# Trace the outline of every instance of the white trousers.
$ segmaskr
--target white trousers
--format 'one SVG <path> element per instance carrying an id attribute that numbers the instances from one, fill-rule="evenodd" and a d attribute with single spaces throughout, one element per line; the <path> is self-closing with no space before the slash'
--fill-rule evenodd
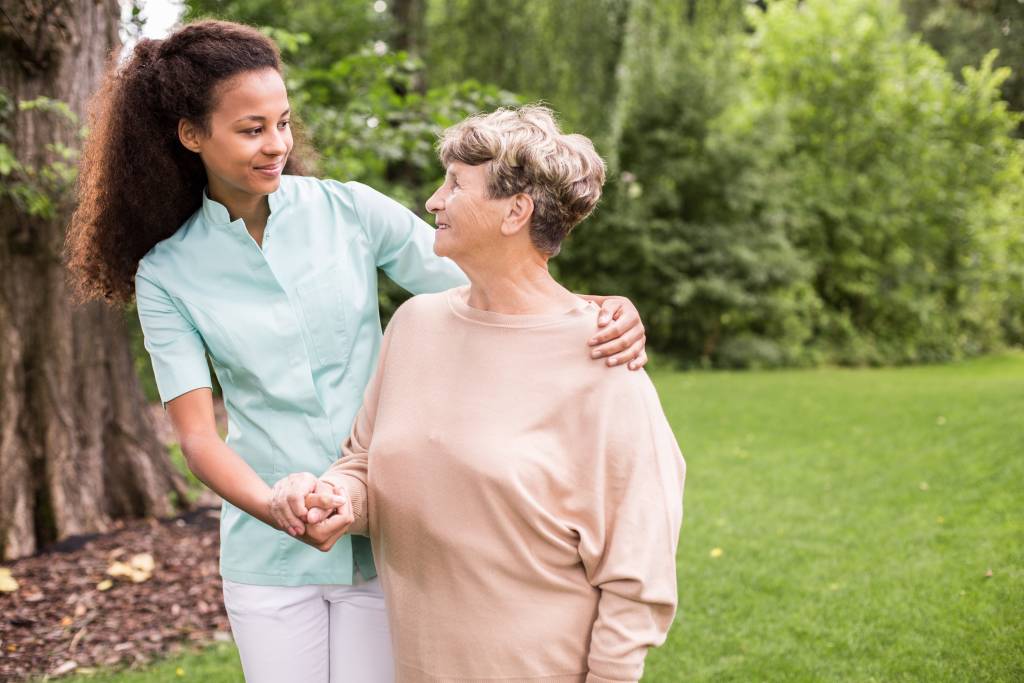
<path id="1" fill-rule="evenodd" d="M 247 683 L 394 683 L 394 667 L 384 597 L 377 578 L 367 581 L 356 575 L 355 585 L 261 586 L 223 580 L 224 600 Z"/>

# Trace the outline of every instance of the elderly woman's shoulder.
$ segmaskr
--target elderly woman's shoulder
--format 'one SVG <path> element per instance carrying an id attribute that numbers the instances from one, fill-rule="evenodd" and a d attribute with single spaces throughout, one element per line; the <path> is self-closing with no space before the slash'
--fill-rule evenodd
<path id="1" fill-rule="evenodd" d="M 579 387 L 580 410 L 597 415 L 612 414 L 624 419 L 630 416 L 663 414 L 659 395 L 649 375 L 642 369 L 633 371 L 622 365 L 608 368 L 602 361 L 595 361 L 584 387 Z"/>
<path id="2" fill-rule="evenodd" d="M 435 317 L 437 313 L 447 309 L 447 292 L 426 293 L 414 295 L 398 306 L 392 316 L 390 325 L 396 322 L 409 321 L 431 317 Z"/>
<path id="3" fill-rule="evenodd" d="M 591 304 L 583 309 L 570 325 L 565 326 L 561 332 L 562 339 L 559 344 L 562 360 L 560 364 L 577 377 L 581 386 L 592 392 L 646 391 L 652 387 L 649 377 L 644 370 L 632 371 L 624 364 L 608 366 L 605 358 L 595 359 L 591 357 L 593 347 L 588 344 L 597 329 L 598 307 Z"/>

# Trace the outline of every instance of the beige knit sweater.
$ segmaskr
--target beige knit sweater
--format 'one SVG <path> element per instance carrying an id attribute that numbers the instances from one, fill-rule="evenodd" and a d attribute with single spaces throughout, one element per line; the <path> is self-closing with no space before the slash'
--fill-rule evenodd
<path id="1" fill-rule="evenodd" d="M 356 511 L 353 533 L 370 535 L 389 610 L 398 681 L 518 683 L 571 683 L 639 680 L 648 648 L 663 643 L 676 607 L 676 551 L 682 511 L 685 464 L 647 374 L 589 359 L 586 342 L 596 328 L 596 307 L 585 303 L 564 315 L 504 315 L 468 307 L 468 286 L 439 294 L 417 296 L 398 309 L 385 335 L 379 364 L 342 456 L 322 477 L 348 490 Z"/>

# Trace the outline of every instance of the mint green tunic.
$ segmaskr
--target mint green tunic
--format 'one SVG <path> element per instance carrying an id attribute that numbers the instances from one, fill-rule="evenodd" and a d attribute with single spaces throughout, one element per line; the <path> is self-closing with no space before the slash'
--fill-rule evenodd
<path id="1" fill-rule="evenodd" d="M 293 472 L 321 473 L 337 459 L 376 364 L 381 338 L 377 291 L 377 267 L 412 293 L 441 291 L 468 281 L 454 263 L 433 254 L 433 230 L 405 207 L 364 185 L 283 175 L 279 189 L 268 197 L 271 212 L 260 249 L 241 220 L 231 221 L 226 208 L 204 195 L 202 207 L 171 237 L 157 244 L 140 262 L 136 278 L 137 307 L 162 402 L 211 384 L 207 355 L 221 385 L 228 417 L 227 442 L 269 486 Z M 329 553 L 322 553 L 261 522 L 225 501 L 221 513 L 221 574 L 236 582 L 265 585 L 351 584 L 355 561 L 366 578 L 376 574 L 367 538 L 345 536 Z"/>

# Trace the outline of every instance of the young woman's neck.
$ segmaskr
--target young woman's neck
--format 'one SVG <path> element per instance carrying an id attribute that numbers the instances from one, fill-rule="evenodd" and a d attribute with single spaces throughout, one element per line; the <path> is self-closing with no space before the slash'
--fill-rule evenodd
<path id="1" fill-rule="evenodd" d="M 210 198 L 224 205 L 228 212 L 231 221 L 242 219 L 248 231 L 256 242 L 261 245 L 263 233 L 270 213 L 268 195 L 254 195 L 245 193 L 233 192 L 226 188 L 220 187 L 216 183 L 210 182 L 208 189 Z"/>

